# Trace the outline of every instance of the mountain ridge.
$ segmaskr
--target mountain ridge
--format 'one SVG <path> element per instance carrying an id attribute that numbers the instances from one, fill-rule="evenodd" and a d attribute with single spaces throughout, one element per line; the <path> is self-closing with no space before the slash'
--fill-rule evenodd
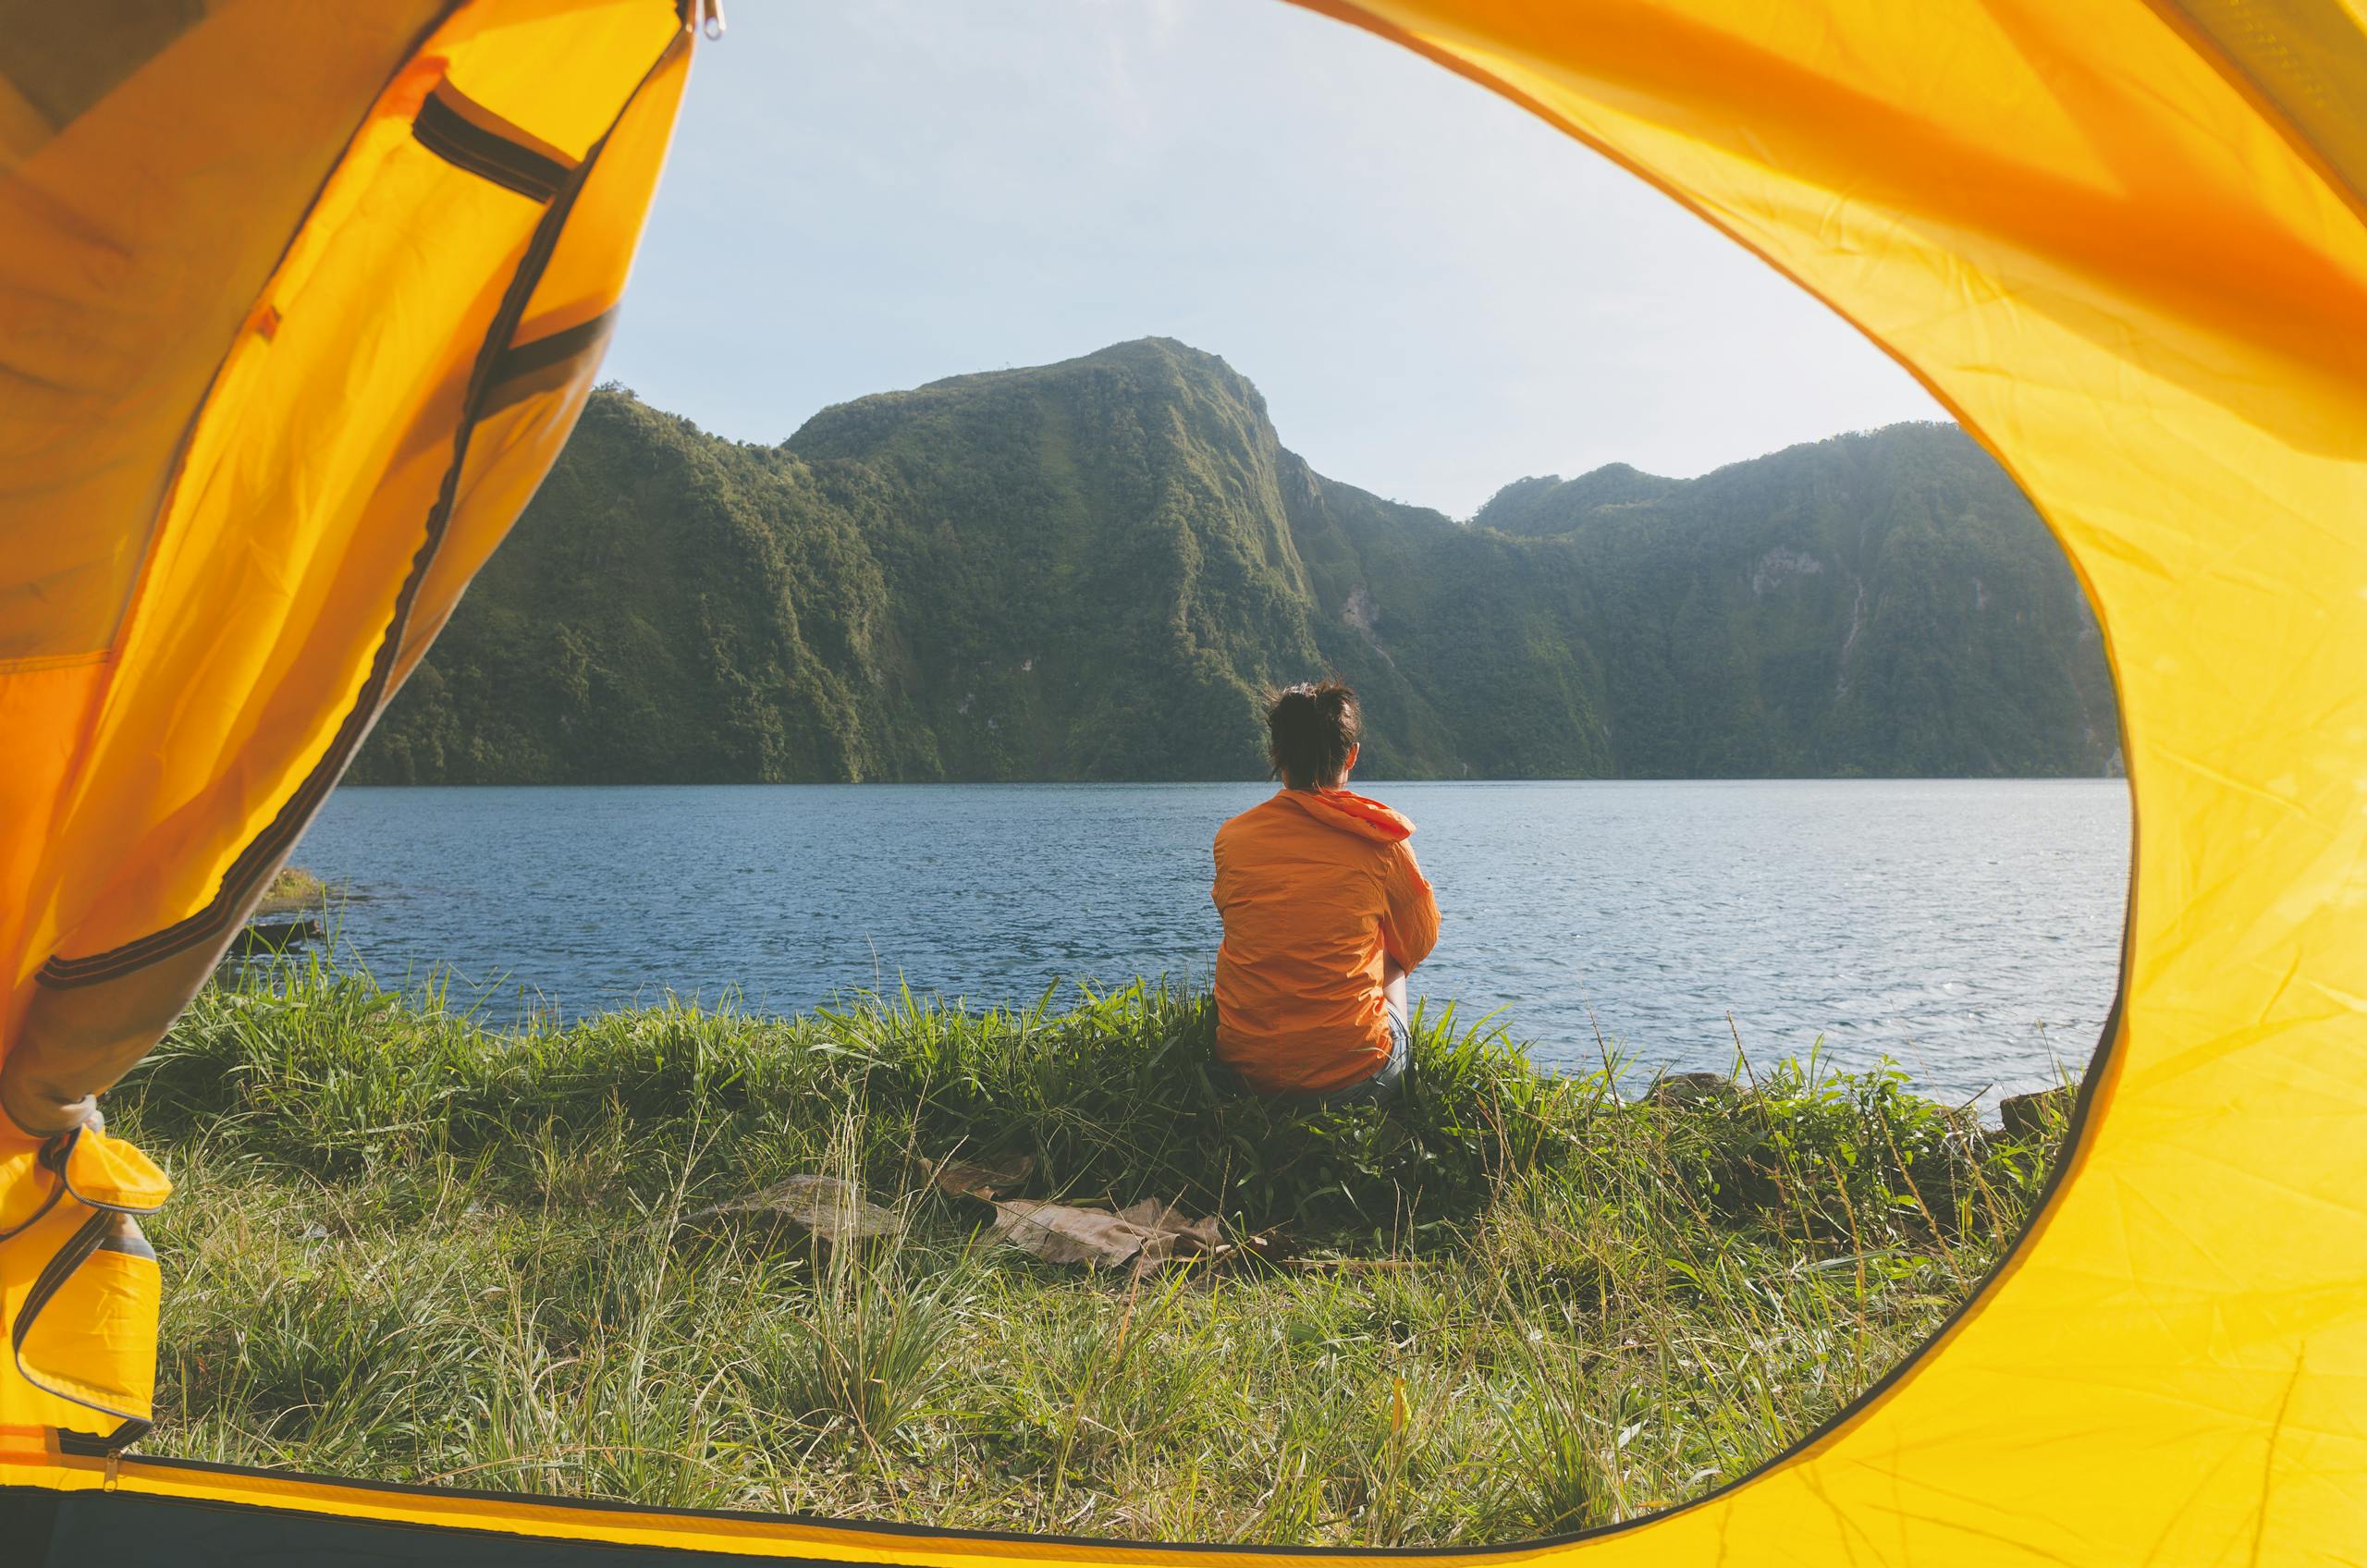
<path id="1" fill-rule="evenodd" d="M 1256 386 L 1217 355 L 1151 337 L 1049 365 L 964 374 L 825 408 L 777 447 L 724 441 L 616 387 L 598 392 L 552 474 L 356 762 L 354 782 L 593 782 L 1241 778 L 1259 774 L 1257 698 L 1269 685 L 1333 669 L 1358 684 L 1368 712 L 1367 775 L 1379 777 L 1719 777 L 2111 772 L 2117 763 L 2109 680 L 2079 585 L 2037 517 L 1992 460 L 1951 424 L 1903 425 L 1808 443 L 1682 481 L 1616 465 L 1509 484 L 1466 523 L 1328 478 L 1282 444 Z"/>

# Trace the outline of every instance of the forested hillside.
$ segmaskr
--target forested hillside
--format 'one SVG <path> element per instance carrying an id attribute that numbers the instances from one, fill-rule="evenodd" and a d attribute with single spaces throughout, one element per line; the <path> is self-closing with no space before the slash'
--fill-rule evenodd
<path id="1" fill-rule="evenodd" d="M 1324 478 L 1280 445 L 1257 389 L 1219 359 L 1168 340 L 1140 340 L 1054 366 L 957 378 L 826 410 L 778 448 L 722 441 L 619 390 L 597 393 L 566 454 L 356 763 L 355 782 L 559 782 L 1233 778 L 1259 773 L 1258 694 L 1267 685 L 1336 668 L 1367 696 L 1369 777 L 1513 777 L 2096 773 L 2117 766 L 2116 723 L 2098 637 L 2069 570 L 2032 511 L 1991 459 L 1950 425 L 1908 425 L 1800 447 L 1685 482 L 1617 468 L 1508 485 L 1467 525 Z"/>

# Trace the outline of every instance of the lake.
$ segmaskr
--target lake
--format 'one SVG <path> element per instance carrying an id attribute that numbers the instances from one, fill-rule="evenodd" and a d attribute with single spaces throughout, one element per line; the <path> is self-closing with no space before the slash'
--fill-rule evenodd
<path id="1" fill-rule="evenodd" d="M 1367 786 L 1417 821 L 1415 845 L 1445 913 L 1440 949 L 1416 977 L 1416 992 L 1502 1018 L 1548 1064 L 1596 1065 L 1600 1035 L 1643 1068 L 1729 1067 L 1736 1031 L 1756 1060 L 1823 1048 L 1852 1066 L 1892 1056 L 1927 1090 L 1960 1098 L 2047 1084 L 2091 1054 L 2115 987 L 2128 868 L 2128 797 L 2119 781 L 1865 781 L 1395 783 Z M 1107 986 L 1140 974 L 1205 984 L 1220 930 L 1208 897 L 1209 839 L 1220 821 L 1262 798 L 1270 785 L 340 789 L 293 859 L 348 889 L 338 940 L 384 982 L 416 984 L 439 968 L 505 1022 L 524 1003 L 573 1014 L 672 993 L 784 1013 L 897 985 L 978 1003 L 1030 1004 L 1055 982 Z"/>

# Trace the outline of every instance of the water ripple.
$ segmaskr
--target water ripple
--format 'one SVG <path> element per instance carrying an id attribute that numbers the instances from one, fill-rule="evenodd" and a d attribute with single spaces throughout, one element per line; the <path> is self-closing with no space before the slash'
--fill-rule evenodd
<path id="1" fill-rule="evenodd" d="M 1417 846 L 1447 915 L 1441 948 L 1417 988 L 1480 1012 L 1499 1008 L 1546 1062 L 1594 1062 L 1598 1030 L 1645 1066 L 1727 1066 L 1737 1031 L 1755 1057 L 1804 1052 L 1815 1042 L 1853 1064 L 1892 1055 L 1930 1089 L 1959 1096 L 2052 1081 L 2059 1061 L 2082 1062 L 2109 1008 L 2127 894 L 2128 817 L 2125 789 L 2106 781 L 1401 784 L 1374 787 L 1420 824 Z M 521 994 L 571 1013 L 674 992 L 791 1012 L 858 989 L 897 986 L 983 1002 L 1031 1002 L 1053 981 L 1114 982 L 1139 973 L 1204 982 L 1219 931 L 1208 895 L 1209 835 L 1223 817 L 1262 797 L 1262 785 L 340 790 L 325 806 L 297 858 L 355 894 L 342 935 L 380 978 L 397 982 L 444 965 L 501 1009 Z"/>

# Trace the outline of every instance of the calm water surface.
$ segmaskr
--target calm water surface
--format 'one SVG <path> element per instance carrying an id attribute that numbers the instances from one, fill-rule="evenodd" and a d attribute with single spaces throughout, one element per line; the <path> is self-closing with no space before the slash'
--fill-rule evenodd
<path id="1" fill-rule="evenodd" d="M 1960 1097 L 2053 1081 L 2059 1062 L 2084 1062 L 2112 998 L 2128 874 L 2128 795 L 2112 781 L 1393 783 L 1370 788 L 1409 814 L 1445 916 L 1441 944 L 1415 988 L 1476 1014 L 1496 1010 L 1546 1063 L 1596 1063 L 1597 1029 L 1642 1067 L 1728 1067 L 1735 1028 L 1755 1058 L 1825 1048 L 1853 1065 L 1891 1055 L 1928 1088 Z M 341 939 L 385 982 L 415 981 L 441 966 L 503 1014 L 522 999 L 571 1013 L 674 993 L 789 1012 L 863 989 L 898 985 L 983 1003 L 1030 1003 L 1055 981 L 1117 982 L 1138 974 L 1204 982 L 1220 933 L 1208 893 L 1212 830 L 1269 787 L 1245 785 L 341 790 L 329 801 L 295 858 L 350 891 Z"/>

